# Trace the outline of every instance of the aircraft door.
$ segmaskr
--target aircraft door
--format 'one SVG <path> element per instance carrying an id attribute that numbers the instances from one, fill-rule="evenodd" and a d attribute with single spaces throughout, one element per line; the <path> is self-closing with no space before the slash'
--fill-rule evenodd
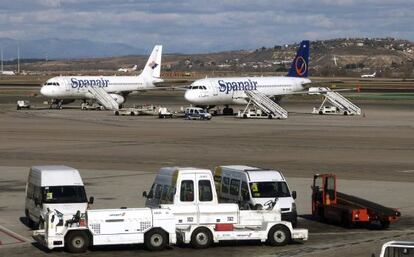
<path id="1" fill-rule="evenodd" d="M 71 90 L 71 81 L 69 79 L 65 79 L 64 82 L 65 91 L 68 92 Z"/>

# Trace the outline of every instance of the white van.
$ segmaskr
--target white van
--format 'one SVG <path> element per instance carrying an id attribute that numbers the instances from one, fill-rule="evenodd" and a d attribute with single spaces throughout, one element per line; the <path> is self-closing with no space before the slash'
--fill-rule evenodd
<path id="1" fill-rule="evenodd" d="M 78 170 L 65 166 L 33 166 L 30 171 L 26 187 L 25 213 L 28 226 L 35 228 L 42 227 L 48 209 L 53 210 L 57 210 L 65 216 L 72 217 L 78 211 L 84 213 L 88 207 L 88 204 L 93 204 L 93 198 L 92 196 L 88 202 L 84 187 L 84 185 Z"/>
<path id="2" fill-rule="evenodd" d="M 281 172 L 274 170 L 268 170 L 254 167 L 239 165 L 231 165 L 229 166 L 219 166 L 215 168 L 214 178 L 217 192 L 220 202 L 229 202 L 238 203 L 241 209 L 258 209 L 263 207 L 269 201 L 278 198 L 278 203 L 281 208 L 282 220 L 289 221 L 295 228 L 297 224 L 297 213 L 295 201 L 296 197 L 296 191 L 291 192 L 285 178 Z"/>

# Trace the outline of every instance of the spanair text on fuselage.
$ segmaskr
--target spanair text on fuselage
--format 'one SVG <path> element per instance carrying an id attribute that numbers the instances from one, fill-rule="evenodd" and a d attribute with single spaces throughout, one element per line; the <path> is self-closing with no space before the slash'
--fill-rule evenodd
<path id="1" fill-rule="evenodd" d="M 247 97 L 244 91 L 249 91 L 256 90 L 265 94 L 268 96 L 281 95 L 287 95 L 293 92 L 303 90 L 303 85 L 310 82 L 307 78 L 283 77 L 231 77 L 229 78 L 208 78 L 199 80 L 192 84 L 192 87 L 199 87 L 195 90 L 188 90 L 186 98 L 189 99 L 194 99 L 193 104 L 205 105 L 230 104 L 247 104 Z"/>
<path id="2" fill-rule="evenodd" d="M 53 90 L 54 97 L 63 98 L 77 98 L 75 97 L 93 98 L 92 94 L 88 91 L 90 87 L 96 87 L 103 88 L 106 92 L 110 93 L 114 93 L 124 91 L 133 91 L 140 90 L 146 88 L 155 87 L 150 81 L 146 81 L 142 79 L 138 76 L 104 76 L 100 77 L 92 76 L 63 76 L 51 78 L 49 81 L 59 82 L 59 86 L 52 87 L 48 90 Z"/>

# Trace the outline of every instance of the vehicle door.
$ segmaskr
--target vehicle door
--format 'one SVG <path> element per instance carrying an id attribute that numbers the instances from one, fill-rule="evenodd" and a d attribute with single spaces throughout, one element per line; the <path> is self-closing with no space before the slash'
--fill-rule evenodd
<path id="1" fill-rule="evenodd" d="M 197 224 L 198 220 L 198 211 L 197 202 L 196 181 L 196 177 L 194 173 L 185 173 L 187 174 L 182 174 L 178 177 L 177 184 L 176 193 L 174 197 L 174 204 L 170 205 L 166 205 L 173 211 L 176 221 L 177 226 L 184 225 Z"/>

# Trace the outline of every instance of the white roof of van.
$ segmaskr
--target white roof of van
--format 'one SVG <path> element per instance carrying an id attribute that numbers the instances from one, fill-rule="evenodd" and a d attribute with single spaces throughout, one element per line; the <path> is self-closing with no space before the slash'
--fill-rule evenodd
<path id="1" fill-rule="evenodd" d="M 31 172 L 38 175 L 40 178 L 41 184 L 40 186 L 55 186 L 78 185 L 83 185 L 83 182 L 78 170 L 67 166 L 59 165 L 51 165 L 49 166 L 34 166 L 31 168 Z"/>
<path id="2" fill-rule="evenodd" d="M 191 167 L 164 167 L 160 169 L 158 174 L 166 175 L 170 175 L 171 176 L 174 172 L 178 170 L 178 171 L 186 173 L 190 173 L 196 171 L 207 171 L 211 173 L 211 171 L 207 169 L 203 169 Z"/>
<path id="3" fill-rule="evenodd" d="M 250 179 L 250 181 L 258 181 L 256 182 L 265 181 L 283 181 L 285 180 L 283 176 L 279 171 L 273 170 L 262 169 L 262 168 L 243 165 L 228 165 L 226 166 L 221 166 L 223 170 L 224 169 L 229 169 L 241 172 L 243 172 L 247 173 Z"/>

